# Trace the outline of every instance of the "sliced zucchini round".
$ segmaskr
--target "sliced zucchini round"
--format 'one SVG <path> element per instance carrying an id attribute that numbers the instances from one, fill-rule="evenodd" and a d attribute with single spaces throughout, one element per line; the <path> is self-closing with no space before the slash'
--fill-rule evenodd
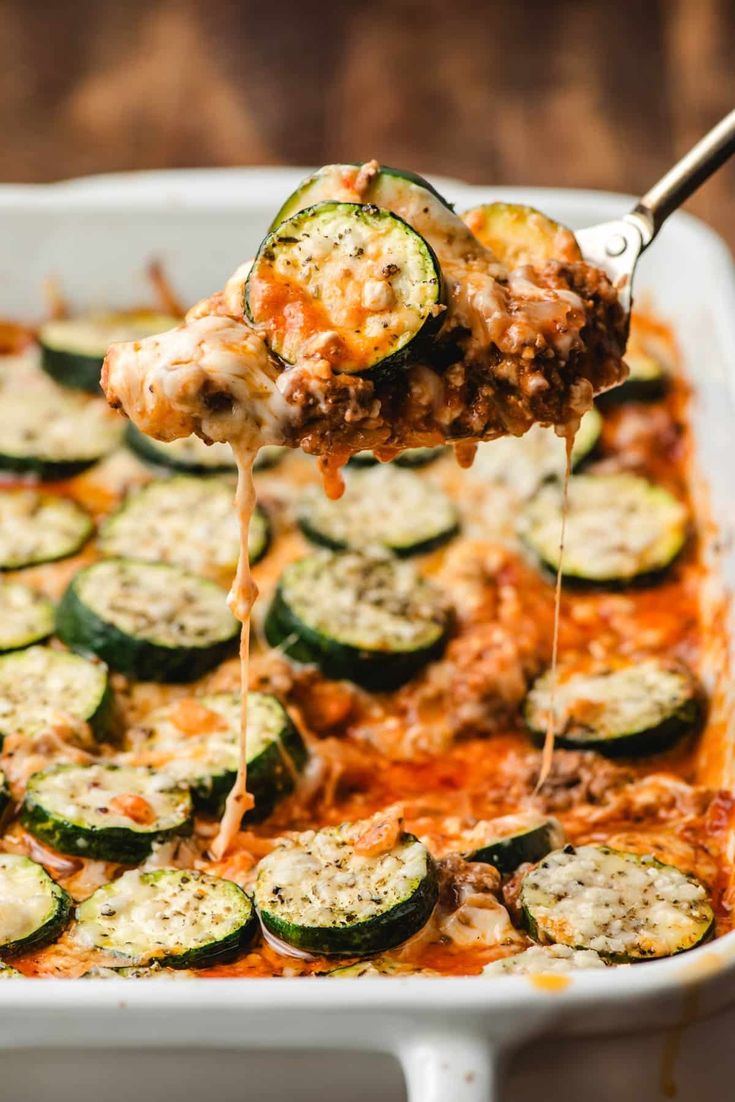
<path id="1" fill-rule="evenodd" d="M 483 976 L 556 974 L 584 970 L 606 968 L 606 962 L 594 950 L 576 950 L 563 945 L 540 946 L 536 945 L 514 955 L 492 962 L 483 968 Z"/>
<path id="2" fill-rule="evenodd" d="M 604 405 L 612 405 L 624 402 L 655 402 L 665 397 L 670 383 L 670 375 L 668 370 L 659 358 L 643 350 L 633 350 L 629 348 L 626 352 L 624 358 L 629 370 L 629 376 L 618 386 L 614 387 L 600 396 Z"/>
<path id="3" fill-rule="evenodd" d="M 470 474 L 473 479 L 483 484 L 496 483 L 508 487 L 514 495 L 524 499 L 532 496 L 545 481 L 564 478 L 566 466 L 565 441 L 557 435 L 551 427 L 535 425 L 521 437 L 506 437 L 480 444 Z M 594 451 L 601 436 L 603 418 L 594 407 L 583 415 L 573 443 L 571 461 L 572 469 L 576 471 Z"/>
<path id="4" fill-rule="evenodd" d="M 176 968 L 202 967 L 227 962 L 251 944 L 257 932 L 258 924 L 253 905 L 244 891 L 233 882 L 192 870 L 162 869 L 148 872 L 131 870 L 96 891 L 76 908 L 76 923 L 71 935 L 76 944 L 118 955 L 133 964 L 144 965 L 154 962 Z"/>
<path id="5" fill-rule="evenodd" d="M 514 203 L 492 202 L 473 207 L 462 215 L 462 219 L 477 239 L 497 257 L 503 264 L 512 269 L 525 265 L 542 266 L 546 261 L 555 260 L 569 262 L 582 261 L 582 253 L 572 231 L 532 207 Z"/>
<path id="6" fill-rule="evenodd" d="M 354 203 L 324 202 L 298 213 L 283 223 L 264 240 L 255 259 L 246 284 L 246 308 L 251 321 L 261 329 L 272 352 L 285 364 L 312 359 L 330 362 L 340 373 L 359 373 L 404 363 L 419 341 L 435 333 L 441 322 L 442 284 L 440 267 L 431 247 L 413 228 L 389 211 Z"/>
<path id="7" fill-rule="evenodd" d="M 298 520 L 302 532 L 312 542 L 337 550 L 348 548 L 357 550 L 367 547 L 382 547 L 402 557 L 428 552 L 445 543 L 458 533 L 460 525 L 459 514 L 452 500 L 435 484 L 408 470 L 401 470 L 386 463 L 368 469 L 347 472 L 345 493 L 337 500 L 329 500 L 319 487 L 309 487 L 300 498 Z"/>
<path id="8" fill-rule="evenodd" d="M 21 822 L 31 833 L 57 851 L 98 860 L 134 864 L 150 855 L 153 844 L 192 832 L 192 801 L 188 789 L 176 783 L 170 776 L 140 767 L 95 763 L 88 765 L 57 765 L 33 774 L 28 781 L 21 812 Z"/>
<path id="9" fill-rule="evenodd" d="M 326 165 L 305 179 L 283 204 L 270 227 L 272 232 L 284 221 L 305 208 L 327 200 L 341 200 L 353 198 L 355 185 L 360 172 L 365 166 L 358 164 Z M 384 165 L 380 165 L 368 184 L 364 196 L 365 201 L 390 210 L 396 206 L 407 208 L 424 203 L 427 199 L 450 211 L 452 207 L 426 179 L 412 172 Z"/>
<path id="10" fill-rule="evenodd" d="M 52 378 L 63 385 L 93 393 L 98 393 L 102 364 L 108 348 L 114 342 L 139 340 L 175 327 L 180 324 L 181 318 L 149 311 L 131 311 L 116 313 L 92 314 L 52 320 L 41 326 L 38 336 L 41 352 L 41 362 L 44 369 Z"/>
<path id="11" fill-rule="evenodd" d="M 263 925 L 273 935 L 289 945 L 311 953 L 342 956 L 364 956 L 388 950 L 417 933 L 429 919 L 437 899 L 437 882 L 433 861 L 427 849 L 412 834 L 402 834 L 391 849 L 373 856 L 360 853 L 359 839 L 367 824 L 357 823 L 306 832 L 284 842 L 259 862 L 254 898 Z"/>
<path id="12" fill-rule="evenodd" d="M 63 725 L 87 723 L 98 738 L 102 738 L 110 726 L 112 707 L 112 695 L 106 666 L 77 655 L 45 646 L 35 646 L 0 656 L 0 739 L 12 734 L 32 736 Z"/>
<path id="13" fill-rule="evenodd" d="M 119 509 L 104 521 L 99 532 L 98 546 L 103 555 L 135 558 L 141 560 L 176 564 L 197 573 L 234 574 L 238 561 L 240 542 L 239 525 L 233 503 L 234 489 L 230 480 L 223 478 L 202 479 L 192 476 L 181 475 L 153 482 L 131 493 Z M 258 561 L 265 553 L 269 539 L 269 523 L 262 508 L 257 508 L 251 521 L 249 544 L 250 562 Z"/>
<path id="14" fill-rule="evenodd" d="M 563 666 L 557 673 L 555 686 L 551 670 L 537 679 L 526 698 L 524 717 L 534 742 L 542 746 L 546 735 L 553 691 L 556 745 L 570 749 L 594 750 L 608 757 L 633 757 L 663 752 L 695 729 L 701 716 L 700 692 L 691 673 L 679 664 L 656 658 L 626 662 L 617 662 L 581 671 Z"/>
<path id="15" fill-rule="evenodd" d="M 6 964 L 0 964 L 0 980 L 9 979 L 20 979 L 24 978 L 23 974 L 17 970 Z"/>
<path id="16" fill-rule="evenodd" d="M 219 816 L 235 780 L 238 768 L 241 713 L 240 695 L 233 693 L 217 693 L 194 698 L 185 698 L 164 706 L 147 716 L 141 727 L 146 737 L 136 751 L 137 759 L 190 786 L 197 810 Z M 248 695 L 247 720 L 247 773 L 248 789 L 255 801 L 255 808 L 246 816 L 250 822 L 267 816 L 281 797 L 293 792 L 296 776 L 305 766 L 307 755 L 303 740 L 280 701 L 271 694 L 252 692 Z"/>
<path id="17" fill-rule="evenodd" d="M 72 649 L 97 655 L 114 669 L 140 679 L 168 682 L 195 680 L 236 650 L 239 625 L 227 607 L 225 593 L 215 583 L 172 565 L 111 558 L 87 567 L 76 574 L 63 596 L 57 612 L 57 635 Z"/>
<path id="18" fill-rule="evenodd" d="M 23 648 L 47 638 L 54 630 L 55 611 L 52 603 L 40 593 L 18 583 L 0 581 L 0 652 L 6 652 Z"/>
<path id="19" fill-rule="evenodd" d="M 575 475 L 570 479 L 562 573 L 565 581 L 604 585 L 655 581 L 673 562 L 683 548 L 687 538 L 688 514 L 685 505 L 665 489 L 633 474 L 623 473 L 604 475 Z M 543 486 L 521 515 L 520 532 L 522 539 L 546 566 L 555 572 L 559 567 L 563 493 L 560 485 Z"/>
<path id="20" fill-rule="evenodd" d="M 202 475 L 234 473 L 237 469 L 230 445 L 216 442 L 208 444 L 195 435 L 168 442 L 157 440 L 142 433 L 132 422 L 128 422 L 125 431 L 125 443 L 138 457 L 155 466 L 193 475 Z M 270 445 L 260 448 L 254 464 L 254 471 L 268 469 L 277 464 L 289 449 L 281 446 Z"/>
<path id="21" fill-rule="evenodd" d="M 443 651 L 449 627 L 449 612 L 442 596 L 435 587 L 415 573 L 409 564 L 385 557 L 351 552 L 334 553 L 319 552 L 290 564 L 283 573 L 264 623 L 267 641 L 299 662 L 315 663 L 326 677 L 349 680 L 374 691 L 396 689 Z"/>
<path id="22" fill-rule="evenodd" d="M 13 570 L 69 557 L 81 549 L 93 532 L 93 524 L 87 513 L 71 499 L 42 493 L 29 489 L 0 493 L 0 570 Z"/>
<path id="23" fill-rule="evenodd" d="M 398 466 L 411 468 L 422 467 L 430 464 L 447 452 L 447 447 L 443 446 L 435 447 L 419 447 L 406 449 L 390 461 Z M 353 454 L 348 461 L 348 466 L 367 467 L 375 466 L 380 462 L 373 452 L 365 450 Z"/>
<path id="24" fill-rule="evenodd" d="M 48 387 L 30 396 L 23 390 L 11 395 L 3 394 L 3 415 L 0 421 L 0 469 L 49 481 L 70 478 L 93 465 L 117 447 L 123 436 L 123 423 L 102 399 L 95 400 L 57 388 Z"/>
<path id="25" fill-rule="evenodd" d="M 0 952 L 5 955 L 29 951 L 40 947 L 56 939 L 67 925 L 71 908 L 71 898 L 50 876 L 41 865 L 23 856 L 9 853 L 0 853 Z"/>
<path id="26" fill-rule="evenodd" d="M 234 473 L 237 468 L 231 448 L 228 444 L 215 442 L 208 446 L 197 436 L 193 435 L 168 442 L 157 440 L 142 433 L 131 421 L 127 423 L 125 433 L 125 440 L 128 447 L 140 458 L 154 466 L 181 472 L 185 474 L 202 475 Z"/>
<path id="27" fill-rule="evenodd" d="M 549 855 L 522 880 L 519 904 L 525 925 L 531 937 L 543 944 L 558 943 L 576 949 L 592 949 L 607 961 L 622 963 L 669 956 L 693 948 L 713 932 L 714 916 L 705 888 L 694 878 L 653 858 L 593 845 L 577 847 L 568 846 Z"/>
<path id="28" fill-rule="evenodd" d="M 466 847 L 465 860 L 491 864 L 503 874 L 511 874 L 522 864 L 529 862 L 535 863 L 551 851 L 563 845 L 565 838 L 564 829 L 557 819 L 534 812 L 527 812 L 479 822 L 472 828 L 463 832 L 463 843 Z"/>

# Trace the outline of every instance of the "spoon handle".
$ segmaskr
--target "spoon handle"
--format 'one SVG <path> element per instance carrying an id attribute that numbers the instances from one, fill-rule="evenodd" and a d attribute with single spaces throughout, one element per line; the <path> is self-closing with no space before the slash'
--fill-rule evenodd
<path id="1" fill-rule="evenodd" d="M 719 122 L 644 195 L 628 217 L 636 223 L 643 238 L 643 248 L 647 247 L 655 237 L 666 219 L 674 211 L 735 152 L 735 108 Z"/>

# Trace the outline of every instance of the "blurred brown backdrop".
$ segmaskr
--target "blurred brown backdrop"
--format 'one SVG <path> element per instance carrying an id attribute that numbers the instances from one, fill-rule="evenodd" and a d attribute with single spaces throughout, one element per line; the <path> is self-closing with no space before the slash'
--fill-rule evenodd
<path id="1" fill-rule="evenodd" d="M 570 185 L 641 191 L 735 102 L 735 0 L 360 0 L 15 0 L 0 0 L 0 178 L 6 181 L 44 181 L 84 173 L 124 169 L 284 162 L 306 164 L 377 157 L 390 163 L 487 182 Z M 735 244 L 735 168 L 731 165 L 694 200 L 692 207 Z"/>

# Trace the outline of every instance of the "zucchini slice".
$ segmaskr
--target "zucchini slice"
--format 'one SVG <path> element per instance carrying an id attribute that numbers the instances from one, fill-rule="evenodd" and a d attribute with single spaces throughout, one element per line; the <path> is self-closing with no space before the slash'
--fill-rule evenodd
<path id="1" fill-rule="evenodd" d="M 462 215 L 462 219 L 477 239 L 497 257 L 504 265 L 512 270 L 525 265 L 542 266 L 546 261 L 555 260 L 566 262 L 582 261 L 582 254 L 575 237 L 571 230 L 529 206 L 514 203 L 492 202 L 473 207 Z"/>
<path id="2" fill-rule="evenodd" d="M 131 870 L 96 891 L 76 908 L 76 923 L 71 935 L 78 945 L 115 954 L 135 965 L 157 964 L 176 968 L 204 967 L 229 961 L 253 942 L 258 924 L 253 905 L 244 891 L 234 882 L 191 870 L 162 869 L 153 871 Z"/>
<path id="3" fill-rule="evenodd" d="M 207 445 L 201 438 L 194 435 L 169 442 L 157 440 L 143 433 L 130 421 L 125 430 L 126 445 L 140 458 L 154 466 L 177 471 L 184 474 L 201 475 L 235 473 L 237 469 L 232 450 L 228 444 L 215 442 Z M 268 469 L 277 464 L 289 449 L 281 446 L 269 445 L 261 448 L 254 463 L 254 471 Z"/>
<path id="4" fill-rule="evenodd" d="M 655 859 L 601 846 L 586 845 L 576 848 L 568 846 L 549 855 L 523 879 L 519 903 L 524 923 L 531 937 L 542 944 L 557 943 L 576 949 L 592 949 L 607 961 L 622 963 L 669 956 L 693 948 L 713 933 L 714 915 L 705 889 L 696 879 Z"/>
<path id="5" fill-rule="evenodd" d="M 71 898 L 51 877 L 41 865 L 23 856 L 9 853 L 0 853 L 0 951 L 4 955 L 29 951 L 55 940 L 67 925 L 71 908 Z"/>
<path id="6" fill-rule="evenodd" d="M 449 628 L 449 612 L 442 596 L 434 586 L 417 575 L 409 564 L 373 554 L 319 552 L 290 564 L 283 573 L 264 623 L 267 641 L 301 663 L 315 663 L 326 677 L 351 680 L 367 689 L 387 691 L 399 687 L 443 651 Z"/>
<path id="7" fill-rule="evenodd" d="M 194 698 L 185 698 L 164 706 L 146 717 L 141 727 L 145 739 L 136 751 L 136 759 L 190 786 L 197 810 L 219 816 L 235 780 L 238 768 L 241 710 L 240 695 L 233 693 L 217 693 Z M 296 776 L 306 764 L 307 754 L 302 738 L 280 701 L 271 694 L 252 692 L 248 695 L 247 767 L 248 789 L 255 799 L 255 808 L 248 815 L 248 821 L 266 818 L 280 798 L 293 791 Z"/>
<path id="8" fill-rule="evenodd" d="M 128 422 L 125 431 L 125 441 L 129 449 L 141 459 L 156 467 L 193 475 L 202 475 L 235 473 L 237 468 L 231 448 L 228 444 L 215 442 L 209 445 L 195 435 L 168 442 L 157 440 L 141 432 L 132 422 Z"/>
<path id="9" fill-rule="evenodd" d="M 594 950 L 576 950 L 563 945 L 540 946 L 536 945 L 514 955 L 493 962 L 483 967 L 483 975 L 492 977 L 503 975 L 529 975 L 567 973 L 575 971 L 606 968 L 606 962 Z"/>
<path id="10" fill-rule="evenodd" d="M 0 469 L 49 481 L 70 478 L 91 466 L 110 453 L 121 442 L 124 424 L 102 399 L 95 400 L 48 385 L 48 389 L 33 393 L 31 398 L 24 391 L 11 395 L 3 394 L 3 416 L 0 422 Z"/>
<path id="11" fill-rule="evenodd" d="M 411 226 L 389 211 L 355 203 L 324 202 L 300 212 L 284 222 L 263 241 L 247 279 L 245 297 L 248 317 L 263 333 L 272 352 L 285 364 L 311 359 L 329 362 L 341 373 L 359 373 L 404 363 L 421 341 L 437 331 L 442 319 L 442 284 L 440 267 L 431 247 Z"/>
<path id="12" fill-rule="evenodd" d="M 564 478 L 566 466 L 565 442 L 550 427 L 535 425 L 521 437 L 505 437 L 479 445 L 475 461 L 470 472 L 471 477 L 484 485 L 496 483 L 507 487 L 522 500 L 532 496 L 545 481 Z M 573 443 L 571 461 L 573 470 L 577 470 L 594 452 L 601 436 L 603 418 L 594 406 L 583 415 Z"/>
<path id="13" fill-rule="evenodd" d="M 224 591 L 215 583 L 171 565 L 122 559 L 110 559 L 92 565 L 78 572 L 66 590 L 57 611 L 57 635 L 72 649 L 95 654 L 116 670 L 140 679 L 167 682 L 196 680 L 236 650 L 239 625 L 228 609 Z"/>
<path id="14" fill-rule="evenodd" d="M 108 347 L 114 342 L 139 340 L 175 327 L 181 323 L 181 318 L 149 311 L 131 311 L 127 312 L 80 315 L 75 317 L 51 320 L 40 327 L 38 336 L 41 352 L 41 365 L 53 379 L 65 386 L 93 393 L 99 393 L 100 372 Z"/>
<path id="15" fill-rule="evenodd" d="M 565 838 L 564 829 L 557 819 L 534 812 L 527 812 L 479 822 L 468 831 L 463 832 L 463 842 L 466 847 L 465 860 L 491 864 L 502 874 L 511 874 L 522 864 L 529 862 L 535 863 L 551 851 L 563 845 Z"/>
<path id="16" fill-rule="evenodd" d="M 263 925 L 275 937 L 300 950 L 324 955 L 363 956 L 388 950 L 417 933 L 429 919 L 437 899 L 437 881 L 433 861 L 426 847 L 410 834 L 402 834 L 390 850 L 374 855 L 360 853 L 359 841 L 370 821 L 308 831 L 284 842 L 259 862 L 254 898 Z"/>
<path id="17" fill-rule="evenodd" d="M 554 695 L 556 745 L 570 749 L 594 750 L 608 757 L 633 757 L 663 752 L 695 729 L 701 716 L 700 694 L 694 678 L 688 670 L 672 662 L 656 658 L 597 666 L 585 672 L 570 667 L 559 670 Z M 524 708 L 524 718 L 535 744 L 542 745 L 547 731 L 553 681 L 550 670 L 535 681 L 527 697 Z"/>
<path id="18" fill-rule="evenodd" d="M 397 468 L 389 464 L 382 464 L 368 469 L 347 472 L 345 493 L 337 500 L 329 500 L 319 487 L 308 487 L 300 499 L 298 521 L 303 534 L 314 543 L 336 550 L 382 547 L 401 557 L 428 552 L 445 543 L 458 533 L 460 525 L 459 515 L 453 501 L 436 485 L 413 472 Z"/>
<path id="19" fill-rule="evenodd" d="M 12 734 L 32 736 L 61 725 L 74 727 L 80 723 L 87 723 L 96 737 L 101 738 L 107 732 L 111 718 L 112 693 L 106 667 L 77 655 L 45 646 L 35 646 L 0 656 L 0 739 Z"/>
<path id="20" fill-rule="evenodd" d="M 24 978 L 23 974 L 17 970 L 6 964 L 0 964 L 0 980 L 9 979 L 20 979 Z"/>
<path id="21" fill-rule="evenodd" d="M 52 603 L 40 593 L 21 584 L 0 581 L 0 652 L 6 652 L 23 648 L 47 638 L 54 630 L 55 611 Z"/>
<path id="22" fill-rule="evenodd" d="M 390 461 L 400 467 L 414 468 L 429 465 L 448 451 L 447 446 L 439 446 L 435 447 L 419 447 L 406 449 Z M 354 453 L 348 461 L 348 466 L 365 467 L 371 467 L 376 465 L 380 462 L 373 452 L 367 450 Z"/>
<path id="23" fill-rule="evenodd" d="M 354 189 L 362 164 L 337 164 L 323 167 L 305 179 L 283 204 L 270 227 L 270 231 L 275 230 L 284 221 L 303 209 L 328 200 L 341 200 L 354 197 Z M 364 195 L 365 201 L 390 210 L 396 205 L 407 207 L 429 200 L 452 212 L 452 207 L 428 180 L 418 174 L 384 165 L 380 165 L 370 181 Z"/>
<path id="24" fill-rule="evenodd" d="M 12 802 L 11 794 L 4 770 L 0 770 L 0 819 L 5 813 L 5 812 Z"/>
<path id="25" fill-rule="evenodd" d="M 42 493 L 29 489 L 0 493 L 0 570 L 13 570 L 69 557 L 81 549 L 93 533 L 93 523 L 87 513 L 71 499 Z"/>
<path id="26" fill-rule="evenodd" d="M 232 483 L 224 478 L 201 479 L 193 476 L 181 475 L 152 482 L 130 494 L 118 510 L 106 519 L 100 528 L 98 546 L 103 555 L 134 558 L 146 561 L 172 563 L 197 573 L 221 575 L 234 574 L 239 556 L 240 539 L 238 521 L 233 502 L 234 490 Z M 249 536 L 250 563 L 260 560 L 265 553 L 269 540 L 269 524 L 263 509 L 258 507 L 253 516 Z"/>
<path id="27" fill-rule="evenodd" d="M 625 402 L 655 402 L 666 396 L 670 382 L 670 373 L 659 358 L 643 350 L 631 350 L 630 348 L 626 351 L 624 359 L 629 369 L 628 377 L 618 386 L 614 387 L 600 396 L 604 405 L 613 405 Z"/>
<path id="28" fill-rule="evenodd" d="M 140 767 L 95 763 L 88 765 L 57 765 L 33 774 L 28 781 L 21 812 L 21 822 L 35 836 L 59 852 L 105 861 L 134 864 L 150 856 L 152 844 L 192 832 L 192 801 L 188 789 L 180 786 L 169 776 Z"/>
<path id="29" fill-rule="evenodd" d="M 622 473 L 605 475 L 576 475 L 571 478 L 562 570 L 564 581 L 601 585 L 653 582 L 671 565 L 683 548 L 687 538 L 688 514 L 685 505 L 665 489 L 633 474 Z M 551 484 L 543 487 L 527 505 L 521 517 L 520 534 L 526 544 L 548 568 L 555 572 L 559 566 L 562 511 L 562 488 Z"/>

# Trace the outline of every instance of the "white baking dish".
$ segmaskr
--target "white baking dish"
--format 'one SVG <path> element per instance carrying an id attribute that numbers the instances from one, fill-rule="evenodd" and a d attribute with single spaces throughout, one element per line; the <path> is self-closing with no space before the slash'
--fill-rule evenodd
<path id="1" fill-rule="evenodd" d="M 394 1054 L 403 1065 L 410 1102 L 480 1102 L 497 1096 L 512 1102 L 585 1100 L 641 1102 L 668 1097 L 674 1083 L 680 1102 L 707 1097 L 713 1102 L 731 1098 L 735 1053 L 730 1037 L 735 1020 L 735 933 L 680 958 L 576 976 L 561 992 L 542 991 L 523 978 L 323 980 L 43 981 L 0 985 L 0 1066 L 5 1098 L 59 1101 L 103 1092 L 108 1102 L 126 1099 L 277 1099 L 405 1098 L 395 1065 L 374 1054 Z M 255 248 L 275 208 L 303 174 L 298 170 L 218 170 L 103 177 L 49 186 L 0 187 L 0 315 L 34 318 L 41 313 L 41 285 L 49 273 L 62 276 L 64 289 L 79 306 L 134 304 L 147 296 L 141 277 L 147 259 L 160 257 L 186 300 L 211 292 Z M 695 219 L 682 215 L 674 217 L 642 264 L 637 287 L 675 327 L 696 394 L 698 502 L 719 524 L 719 534 L 707 527 L 712 573 L 710 598 L 718 601 L 723 585 L 735 585 L 735 470 L 731 445 L 735 411 L 735 276 L 728 252 L 718 237 Z M 588 192 L 476 188 L 445 181 L 444 190 L 463 207 L 490 196 L 525 199 L 576 227 L 616 217 L 629 205 L 626 197 Z M 701 771 L 712 783 L 732 787 L 735 728 L 725 655 L 714 647 L 705 675 L 716 688 L 717 708 L 729 722 L 727 740 L 704 748 Z M 279 1061 L 253 1054 L 254 1050 L 279 1050 Z"/>

